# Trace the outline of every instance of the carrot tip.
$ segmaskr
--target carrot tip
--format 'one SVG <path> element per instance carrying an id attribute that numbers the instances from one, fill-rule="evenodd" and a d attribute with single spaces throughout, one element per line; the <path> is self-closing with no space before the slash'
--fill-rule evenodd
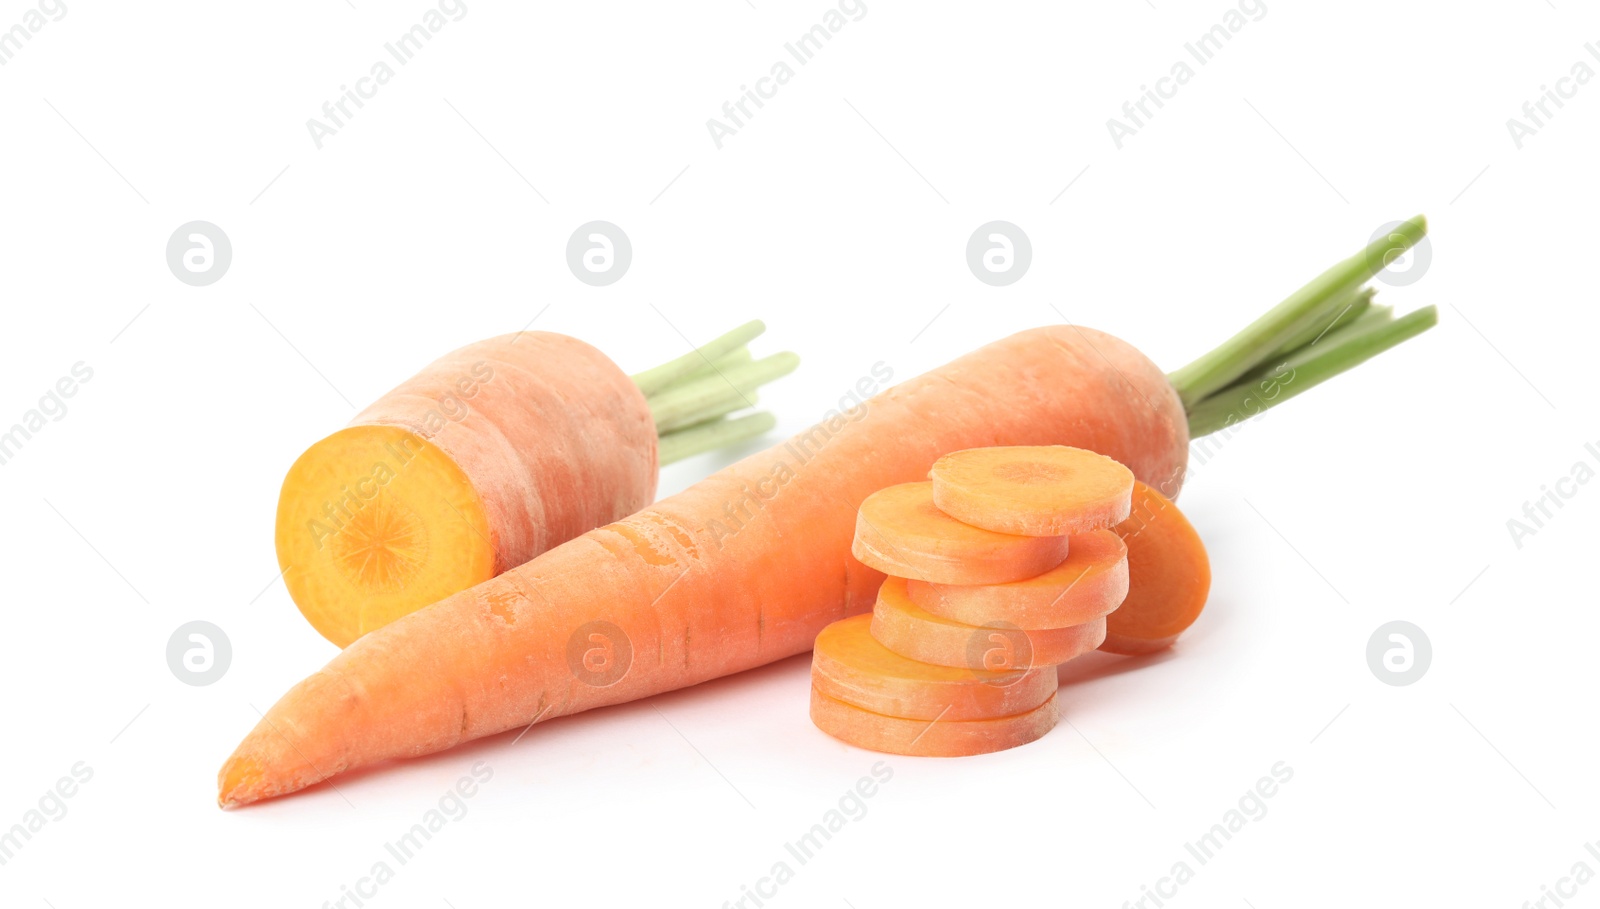
<path id="1" fill-rule="evenodd" d="M 262 770 L 257 762 L 236 755 L 228 760 L 219 774 L 218 793 L 218 805 L 225 810 L 256 802 L 259 798 L 251 791 L 262 778 Z"/>

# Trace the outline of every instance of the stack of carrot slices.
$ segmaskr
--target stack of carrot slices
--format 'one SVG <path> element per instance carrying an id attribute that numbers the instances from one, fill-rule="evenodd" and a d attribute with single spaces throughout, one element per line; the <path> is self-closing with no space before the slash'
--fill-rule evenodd
<path id="1" fill-rule="evenodd" d="M 1107 621 L 1130 591 L 1128 548 L 1117 531 L 1132 514 L 1136 482 L 1130 470 L 1114 460 L 1082 449 L 1053 446 L 970 449 L 943 457 L 934 464 L 930 481 L 892 486 L 868 497 L 859 508 L 853 552 L 860 561 L 887 574 L 872 613 L 839 621 L 823 630 L 814 645 L 811 715 L 817 727 L 841 740 L 875 750 L 906 755 L 955 756 L 992 752 L 1035 741 L 1056 723 L 1056 665 L 1101 646 L 1107 636 Z"/>

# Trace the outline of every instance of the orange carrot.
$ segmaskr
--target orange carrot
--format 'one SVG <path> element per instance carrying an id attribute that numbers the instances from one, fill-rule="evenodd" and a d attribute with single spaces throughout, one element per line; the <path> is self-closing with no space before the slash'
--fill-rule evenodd
<path id="1" fill-rule="evenodd" d="M 1197 532 L 1172 501 L 1140 482 L 1135 486 L 1133 515 L 1115 528 L 1128 547 L 1129 591 L 1122 605 L 1108 617 L 1106 639 L 1101 649 L 1115 653 L 1133 655 L 1149 653 L 1168 647 L 1198 618 L 1206 602 L 1210 584 L 1210 568 L 1206 550 Z"/>
<path id="2" fill-rule="evenodd" d="M 282 697 L 227 761 L 219 776 L 221 804 L 236 805 L 290 792 L 356 767 L 430 752 L 531 723 L 695 684 L 806 651 L 824 625 L 870 608 L 884 576 L 850 558 L 857 508 L 875 490 L 919 479 L 945 453 L 988 444 L 1070 444 L 1106 453 L 1150 483 L 1180 483 L 1188 449 L 1185 416 L 1176 394 L 1158 367 L 1119 339 L 1088 329 L 1061 325 L 1022 332 L 905 382 L 769 451 L 751 456 L 621 522 L 589 532 L 499 576 L 368 634 Z M 567 659 L 569 639 L 587 641 L 601 622 L 617 654 L 632 657 L 621 677 L 601 686 Z"/>
<path id="3" fill-rule="evenodd" d="M 924 481 L 887 487 L 867 497 L 860 505 L 852 551 L 858 560 L 887 574 L 949 584 L 983 584 L 1013 581 L 1037 575 L 1059 563 L 1068 555 L 1067 537 L 1031 537 L 989 531 L 958 521 L 934 506 L 931 483 Z"/>
<path id="4" fill-rule="evenodd" d="M 1134 476 L 1125 466 L 1101 454 L 1066 446 L 998 446 L 972 449 L 949 454 L 936 461 L 931 471 L 933 501 L 941 511 L 965 523 L 1001 533 L 1046 536 L 1080 533 L 1111 526 L 1128 517 Z"/>
<path id="5" fill-rule="evenodd" d="M 970 625 L 1006 624 L 1030 630 L 1059 628 L 1088 622 L 1111 613 L 1122 603 L 1128 588 L 1127 547 L 1112 529 L 1091 531 L 1069 537 L 1068 557 L 1053 569 L 1032 578 L 996 585 L 942 585 L 909 578 L 905 589 L 912 602 L 933 615 Z"/>
<path id="6" fill-rule="evenodd" d="M 818 634 L 813 654 L 812 686 L 830 697 L 871 712 L 904 718 L 962 720 L 1007 716 L 1032 710 L 1054 695 L 1058 677 L 1048 666 L 1017 671 L 975 672 L 908 659 L 884 647 L 869 630 L 870 616 L 862 615 L 835 622 Z"/>
<path id="7" fill-rule="evenodd" d="M 1054 666 L 1096 649 L 1106 637 L 1106 619 L 1096 618 L 1074 626 L 1029 631 L 1007 624 L 971 625 L 936 616 L 916 606 L 906 594 L 906 580 L 890 576 L 882 587 L 871 617 L 871 633 L 886 649 L 914 661 L 973 671 L 1004 672 Z"/>
<path id="8" fill-rule="evenodd" d="M 871 750 L 895 754 L 937 757 L 967 756 L 995 752 L 1035 741 L 1050 731 L 1058 720 L 1057 703 L 1054 694 L 1040 706 L 1014 716 L 975 720 L 909 719 L 874 713 L 834 699 L 813 688 L 811 694 L 811 718 L 818 728 L 841 741 Z"/>

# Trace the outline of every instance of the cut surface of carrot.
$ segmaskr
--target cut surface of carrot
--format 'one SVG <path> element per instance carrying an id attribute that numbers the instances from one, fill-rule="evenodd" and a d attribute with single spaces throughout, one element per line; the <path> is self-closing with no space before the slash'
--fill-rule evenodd
<path id="1" fill-rule="evenodd" d="M 1001 533 L 1037 536 L 1056 536 L 1109 527 L 1128 517 L 1134 476 L 1126 466 L 1097 452 L 1066 446 L 1003 446 L 960 451 L 938 458 L 931 471 L 933 500 L 939 509 L 965 523 Z"/>
<path id="2" fill-rule="evenodd" d="M 971 625 L 936 616 L 918 607 L 907 595 L 905 579 L 890 577 L 883 584 L 871 617 L 871 635 L 887 649 L 911 660 L 971 671 L 1030 671 L 1058 665 L 1099 647 L 1106 635 L 1106 620 L 1098 617 L 1077 625 L 1054 629 L 1026 630 L 1007 624 Z"/>
<path id="3" fill-rule="evenodd" d="M 869 627 L 871 616 L 859 615 L 833 623 L 819 634 L 813 651 L 812 686 L 835 699 L 874 713 L 913 719 L 967 720 L 1009 716 L 1033 709 L 1052 697 L 1058 685 L 1055 673 L 1046 667 L 1016 671 L 975 672 L 912 660 L 890 650 L 872 636 Z"/>
<path id="4" fill-rule="evenodd" d="M 841 741 L 871 750 L 902 755 L 940 757 L 967 756 L 995 752 L 1036 741 L 1050 731 L 1059 718 L 1055 694 L 1042 704 L 1027 712 L 1007 717 L 974 720 L 912 719 L 874 713 L 832 698 L 812 687 L 810 716 L 818 728 Z"/>
<path id="5" fill-rule="evenodd" d="M 912 602 L 933 615 L 969 625 L 1007 624 L 1027 630 L 1060 628 L 1085 623 L 1111 614 L 1123 601 L 1128 589 L 1127 547 L 1114 530 L 1097 530 L 1070 536 L 1067 559 L 1045 573 L 1019 581 L 988 585 L 946 585 L 909 578 L 905 589 Z"/>
<path id="6" fill-rule="evenodd" d="M 1133 514 L 1115 528 L 1128 547 L 1129 592 L 1123 604 L 1107 618 L 1107 637 L 1100 649 L 1129 656 L 1150 653 L 1168 647 L 1199 617 L 1208 597 L 1211 575 L 1208 557 L 1202 539 L 1174 503 L 1142 482 L 1135 486 Z"/>
<path id="7" fill-rule="evenodd" d="M 858 561 L 891 575 L 947 584 L 993 584 L 1033 577 L 1060 563 L 1069 554 L 1067 537 L 1024 536 L 991 531 L 962 522 L 941 511 L 934 504 L 931 481 L 892 485 L 868 496 L 859 507 L 852 551 Z"/>

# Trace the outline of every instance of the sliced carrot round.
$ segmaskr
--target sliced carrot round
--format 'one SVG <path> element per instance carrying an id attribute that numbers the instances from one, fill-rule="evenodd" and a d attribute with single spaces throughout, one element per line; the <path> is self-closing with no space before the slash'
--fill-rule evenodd
<path id="1" fill-rule="evenodd" d="M 1123 601 L 1128 589 L 1127 547 L 1113 530 L 1097 530 L 1071 536 L 1067 558 L 1053 569 L 1034 577 L 1002 584 L 984 585 L 949 585 L 909 579 L 905 589 L 912 602 L 933 615 L 969 625 L 1007 624 L 1025 629 L 1052 629 L 1081 624 L 1111 614 Z"/>
<path id="2" fill-rule="evenodd" d="M 1046 572 L 1069 554 L 1066 536 L 1046 537 L 999 533 L 961 522 L 940 510 L 934 503 L 931 483 L 926 481 L 890 486 L 867 497 L 859 509 L 852 551 L 858 560 L 889 575 L 947 584 L 994 584 L 1027 578 Z"/>
<path id="3" fill-rule="evenodd" d="M 1176 505 L 1152 488 L 1140 482 L 1135 486 L 1133 514 L 1115 528 L 1128 548 L 1129 591 L 1122 605 L 1107 618 L 1107 637 L 1100 649 L 1120 654 L 1135 655 L 1153 652 L 1169 646 L 1197 619 L 1206 604 L 1211 578 L 1209 561 L 1201 538 Z"/>
<path id="4" fill-rule="evenodd" d="M 971 625 L 936 616 L 918 607 L 906 594 L 906 580 L 890 577 L 882 586 L 871 617 L 871 634 L 887 649 L 915 661 L 962 669 L 994 672 L 1056 666 L 1099 647 L 1105 637 L 1106 619 L 1097 617 L 1081 624 L 1054 629 L 1026 630 L 1007 624 Z"/>
<path id="5" fill-rule="evenodd" d="M 1057 703 L 1054 693 L 1042 704 L 1024 713 L 998 718 L 962 720 L 940 719 L 915 719 L 889 716 L 865 710 L 831 697 L 812 687 L 810 717 L 819 729 L 844 742 L 880 752 L 916 756 L 949 757 L 983 754 L 1007 749 L 1037 740 L 1050 731 L 1058 719 Z"/>
<path id="6" fill-rule="evenodd" d="M 1099 453 L 1065 446 L 1016 446 L 969 449 L 938 458 L 930 471 L 936 507 L 965 523 L 1002 533 L 1042 536 L 1073 534 L 1114 525 L 1128 516 L 1134 475 L 1126 466 Z"/>
<path id="7" fill-rule="evenodd" d="M 915 719 L 969 720 L 1012 715 L 1036 708 L 1056 692 L 1057 676 L 1047 667 L 1022 671 L 977 672 L 920 662 L 898 655 L 873 638 L 869 628 L 871 616 L 860 615 L 832 623 L 819 634 L 813 650 L 812 685 L 832 698 L 875 713 Z"/>

